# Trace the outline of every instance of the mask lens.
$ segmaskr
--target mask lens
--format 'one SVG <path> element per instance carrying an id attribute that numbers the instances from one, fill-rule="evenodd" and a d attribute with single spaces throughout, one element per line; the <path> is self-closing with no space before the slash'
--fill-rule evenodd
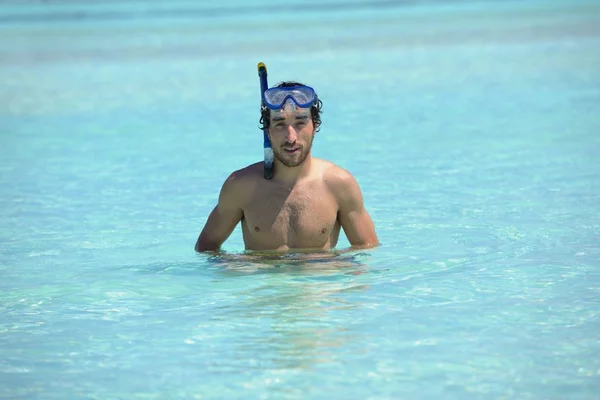
<path id="1" fill-rule="evenodd" d="M 270 88 L 264 92 L 264 100 L 267 107 L 274 110 L 281 108 L 287 99 L 291 99 L 298 107 L 307 108 L 314 104 L 316 96 L 314 90 L 307 86 L 294 86 L 296 87 L 274 88 Z"/>

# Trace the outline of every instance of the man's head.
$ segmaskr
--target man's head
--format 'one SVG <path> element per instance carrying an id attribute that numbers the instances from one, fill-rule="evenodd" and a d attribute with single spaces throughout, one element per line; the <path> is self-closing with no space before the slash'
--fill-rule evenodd
<path id="1" fill-rule="evenodd" d="M 321 123 L 321 114 L 322 104 L 321 100 L 317 97 L 315 103 L 310 108 L 313 125 L 316 127 L 316 131 L 318 131 L 320 127 Z M 261 109 L 261 117 L 259 122 L 261 125 L 261 130 L 268 129 L 270 126 L 270 109 L 264 106 Z M 273 87 L 276 88 L 281 88 L 304 87 L 308 87 L 301 83 L 293 81 L 284 81 Z"/>
<path id="2" fill-rule="evenodd" d="M 267 129 L 268 134 L 275 157 L 284 165 L 290 167 L 295 167 L 303 163 L 310 152 L 314 135 L 319 130 L 321 123 L 320 115 L 322 103 L 311 88 L 298 82 L 283 82 L 268 91 L 265 95 L 265 104 L 261 110 L 261 119 L 262 129 Z"/>

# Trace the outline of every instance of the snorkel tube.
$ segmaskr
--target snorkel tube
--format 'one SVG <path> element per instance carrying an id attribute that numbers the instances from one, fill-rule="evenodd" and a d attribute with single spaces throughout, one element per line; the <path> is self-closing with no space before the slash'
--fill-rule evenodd
<path id="1" fill-rule="evenodd" d="M 273 168 L 274 156 L 267 130 L 266 127 L 263 131 L 264 164 L 264 178 L 268 180 L 273 177 Z M 261 107 L 264 106 L 264 92 L 268 89 L 267 76 L 267 71 L 266 66 L 263 62 L 259 62 L 257 67 L 260 80 L 261 96 Z"/>

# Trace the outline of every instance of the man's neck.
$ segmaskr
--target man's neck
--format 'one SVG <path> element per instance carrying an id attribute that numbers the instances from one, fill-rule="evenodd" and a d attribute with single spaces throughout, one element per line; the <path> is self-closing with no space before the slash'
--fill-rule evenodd
<path id="1" fill-rule="evenodd" d="M 288 167 L 282 164 L 279 160 L 275 159 L 274 171 L 275 169 L 274 179 L 280 182 L 284 183 L 288 183 L 292 184 L 301 179 L 306 177 L 310 174 L 311 170 L 312 162 L 312 157 L 310 153 L 303 162 L 303 163 L 295 167 Z"/>

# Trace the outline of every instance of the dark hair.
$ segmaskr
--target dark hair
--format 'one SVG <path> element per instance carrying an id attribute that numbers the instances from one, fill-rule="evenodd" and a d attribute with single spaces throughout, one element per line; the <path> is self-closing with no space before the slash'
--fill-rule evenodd
<path id="1" fill-rule="evenodd" d="M 317 97 L 317 102 L 311 106 L 311 115 L 313 123 L 317 131 L 320 129 L 321 123 L 322 101 Z M 268 108 L 263 105 L 261 107 L 261 116 L 259 122 L 262 130 L 268 129 L 270 125 L 270 113 Z M 303 86 L 307 86 L 301 83 L 293 81 L 286 81 L 279 83 L 276 87 L 284 87 Z"/>

